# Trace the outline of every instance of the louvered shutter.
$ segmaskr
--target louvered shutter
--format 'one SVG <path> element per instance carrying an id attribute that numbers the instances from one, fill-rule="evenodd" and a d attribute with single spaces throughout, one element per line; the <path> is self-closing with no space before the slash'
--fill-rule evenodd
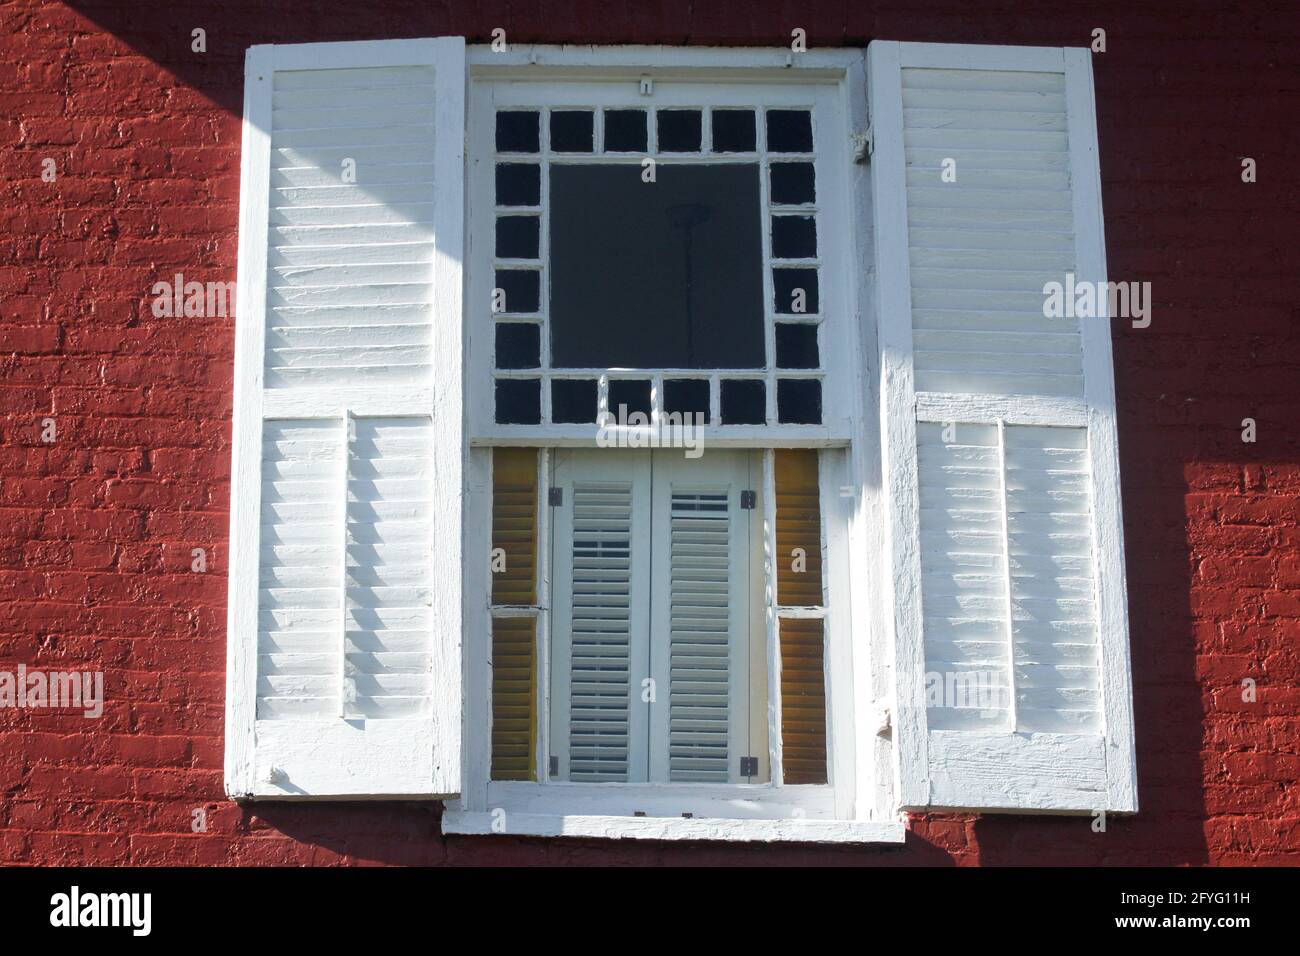
<path id="1" fill-rule="evenodd" d="M 1109 318 L 1045 318 L 1045 283 L 1106 281 L 1091 66 L 1088 51 L 874 42 L 868 50 L 873 140 L 872 167 L 892 560 L 895 585 L 897 745 L 903 806 L 1067 811 L 1136 811 L 1131 700 Z"/>
<path id="2" fill-rule="evenodd" d="M 741 774 L 741 759 L 761 753 L 751 739 L 750 610 L 753 604 L 751 517 L 758 511 L 742 507 L 742 493 L 749 489 L 748 457 L 739 453 L 716 452 L 694 461 L 676 452 L 660 451 L 653 456 L 653 538 L 651 544 L 650 662 L 657 695 L 651 709 L 650 781 L 680 783 L 744 783 L 767 774 L 766 759 L 749 774 Z"/>
<path id="3" fill-rule="evenodd" d="M 462 484 L 461 287 L 465 68 L 463 40 L 454 39 L 252 47 L 246 65 L 235 402 L 228 672 L 227 788 L 234 797 L 433 796 L 459 792 Z"/>

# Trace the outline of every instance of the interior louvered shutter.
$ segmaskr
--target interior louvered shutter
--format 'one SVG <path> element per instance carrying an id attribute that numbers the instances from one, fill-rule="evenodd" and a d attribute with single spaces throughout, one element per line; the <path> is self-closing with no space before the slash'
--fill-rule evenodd
<path id="1" fill-rule="evenodd" d="M 651 711 L 650 779 L 657 782 L 724 783 L 748 782 L 741 774 L 741 758 L 751 755 L 749 714 L 750 543 L 750 510 L 741 507 L 741 495 L 748 487 L 747 458 L 743 454 L 716 452 L 695 461 L 668 451 L 653 454 L 654 533 L 652 542 L 651 669 L 657 692 Z"/>
<path id="2" fill-rule="evenodd" d="M 1045 318 L 1045 284 L 1106 281 L 1091 66 L 1088 51 L 875 42 L 868 48 L 876 238 L 897 647 L 895 736 L 904 806 L 1075 811 L 1134 811 L 1137 806 L 1109 318 Z"/>
<path id="3" fill-rule="evenodd" d="M 227 789 L 237 797 L 450 796 L 459 791 L 462 489 L 461 288 L 463 196 L 464 46 L 455 39 L 252 47 L 246 65 L 235 404 L 228 674 Z"/>

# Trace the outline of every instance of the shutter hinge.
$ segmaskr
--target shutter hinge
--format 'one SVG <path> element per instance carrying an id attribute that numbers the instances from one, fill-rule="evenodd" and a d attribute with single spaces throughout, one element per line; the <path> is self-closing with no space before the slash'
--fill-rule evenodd
<path id="1" fill-rule="evenodd" d="M 548 776 L 553 779 L 559 777 L 559 759 L 557 755 L 550 755 L 548 765 Z"/>
<path id="2" fill-rule="evenodd" d="M 758 758 L 753 756 L 740 757 L 740 775 L 744 777 L 752 777 L 758 775 Z"/>
<path id="3" fill-rule="evenodd" d="M 874 152 L 873 129 L 869 123 L 865 132 L 853 134 L 851 138 L 854 149 L 853 158 L 855 163 L 862 163 Z"/>
<path id="4" fill-rule="evenodd" d="M 744 510 L 752 510 L 756 508 L 756 491 L 752 490 L 742 490 L 740 494 L 740 507 Z"/>
<path id="5" fill-rule="evenodd" d="M 563 502 L 563 491 L 561 487 L 553 487 L 548 490 L 548 505 L 555 507 L 562 506 Z"/>

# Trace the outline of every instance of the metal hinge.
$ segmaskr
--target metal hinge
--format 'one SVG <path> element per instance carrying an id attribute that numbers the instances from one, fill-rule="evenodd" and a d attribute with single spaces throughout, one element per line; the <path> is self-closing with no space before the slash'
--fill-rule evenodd
<path id="1" fill-rule="evenodd" d="M 740 494 L 740 507 L 744 510 L 752 510 L 756 508 L 756 491 L 752 490 L 742 490 Z"/>
<path id="2" fill-rule="evenodd" d="M 548 504 L 551 506 L 562 506 L 563 502 L 563 492 L 561 487 L 551 487 L 548 492 Z"/>
<path id="3" fill-rule="evenodd" d="M 758 758 L 753 756 L 740 757 L 740 775 L 744 777 L 752 777 L 758 775 Z"/>

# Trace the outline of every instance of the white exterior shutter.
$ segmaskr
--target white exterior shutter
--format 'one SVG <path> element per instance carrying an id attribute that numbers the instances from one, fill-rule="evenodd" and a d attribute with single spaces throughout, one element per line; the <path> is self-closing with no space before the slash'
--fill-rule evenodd
<path id="1" fill-rule="evenodd" d="M 462 497 L 461 289 L 465 65 L 462 38 L 252 47 L 247 56 L 241 203 L 227 693 L 227 790 L 236 797 L 445 796 L 460 790 L 461 501 Z"/>
<path id="2" fill-rule="evenodd" d="M 1087 50 L 874 42 L 869 47 L 869 91 L 874 138 L 872 162 L 885 437 L 896 633 L 897 750 L 903 806 L 1074 811 L 1136 811 L 1131 694 L 1109 318 L 1046 318 L 1044 284 L 1106 281 L 1091 65 Z"/>

